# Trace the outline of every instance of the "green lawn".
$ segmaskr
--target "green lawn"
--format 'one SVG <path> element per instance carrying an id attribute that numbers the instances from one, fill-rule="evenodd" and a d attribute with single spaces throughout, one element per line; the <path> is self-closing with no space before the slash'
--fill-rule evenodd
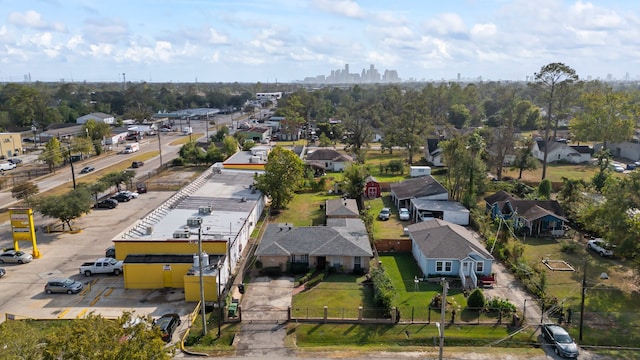
<path id="1" fill-rule="evenodd" d="M 338 274 L 330 274 L 324 281 L 312 288 L 301 293 L 295 295 L 292 300 L 292 316 L 296 318 L 319 318 L 323 317 L 324 306 L 328 306 L 328 316 L 335 318 L 358 318 L 358 307 L 369 308 L 374 308 L 373 295 L 370 287 L 363 286 L 362 282 L 365 278 L 361 276 Z"/>
<path id="2" fill-rule="evenodd" d="M 374 221 L 373 226 L 373 238 L 377 240 L 384 239 L 390 239 L 407 238 L 404 234 L 404 227 L 410 223 L 406 221 L 398 221 L 398 210 L 393 203 L 390 196 L 387 194 L 383 194 L 383 196 L 379 198 L 369 200 L 365 200 L 365 204 Z M 387 207 L 391 209 L 392 215 L 390 219 L 385 221 L 378 220 L 378 214 L 383 207 Z"/>

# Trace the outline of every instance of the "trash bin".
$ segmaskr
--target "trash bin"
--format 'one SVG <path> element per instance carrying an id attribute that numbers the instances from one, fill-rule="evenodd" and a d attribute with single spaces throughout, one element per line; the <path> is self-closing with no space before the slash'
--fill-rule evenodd
<path id="1" fill-rule="evenodd" d="M 236 317 L 237 315 L 238 304 L 236 303 L 231 303 L 228 308 L 228 317 Z"/>
<path id="2" fill-rule="evenodd" d="M 240 293 L 240 294 L 244 294 L 245 290 L 244 284 L 242 283 L 240 284 L 238 284 L 238 289 Z"/>

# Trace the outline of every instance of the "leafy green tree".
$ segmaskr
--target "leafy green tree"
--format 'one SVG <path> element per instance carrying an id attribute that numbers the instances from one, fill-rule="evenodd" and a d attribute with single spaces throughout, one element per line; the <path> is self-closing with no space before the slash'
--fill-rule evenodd
<path id="1" fill-rule="evenodd" d="M 518 179 L 521 179 L 523 171 L 530 170 L 535 170 L 538 165 L 538 161 L 533 155 L 533 151 L 534 139 L 530 137 L 523 141 L 522 145 L 516 149 L 516 155 L 514 161 L 511 168 L 519 170 Z"/>
<path id="2" fill-rule="evenodd" d="M 64 230 L 64 225 L 68 226 L 69 230 L 72 230 L 71 222 L 81 216 L 90 212 L 93 201 L 91 194 L 87 190 L 86 188 L 78 188 L 60 196 L 51 196 L 40 198 L 36 204 L 35 209 L 43 215 L 60 220 Z"/>
<path id="3" fill-rule="evenodd" d="M 194 141 L 189 141 L 183 145 L 179 151 L 179 155 L 188 163 L 193 164 L 201 164 L 206 157 L 206 154 L 203 149 L 198 146 Z"/>
<path id="4" fill-rule="evenodd" d="M 332 145 L 331 139 L 323 132 L 322 132 L 319 137 L 319 146 L 322 147 L 328 147 Z"/>
<path id="5" fill-rule="evenodd" d="M 566 92 L 571 91 L 570 83 L 571 84 L 579 79 L 574 69 L 562 63 L 551 63 L 542 67 L 540 71 L 534 74 L 535 82 L 534 86 L 541 92 L 546 104 L 546 108 L 545 141 L 550 141 L 549 133 L 553 116 L 556 110 L 560 113 L 566 110 L 558 106 L 558 100 L 563 99 Z M 548 153 L 548 146 L 545 146 L 542 175 L 542 179 L 546 179 L 546 173 Z"/>
<path id="6" fill-rule="evenodd" d="M 0 325 L 0 358 L 10 360 L 34 359 L 35 360 L 42 359 L 41 353 L 43 353 L 39 344 L 43 344 L 43 339 L 32 335 L 32 330 L 29 321 L 7 321 Z M 26 337 L 25 334 L 31 334 Z"/>
<path id="7" fill-rule="evenodd" d="M 610 86 L 602 85 L 590 91 L 583 93 L 581 97 L 582 111 L 570 121 L 570 129 L 575 135 L 575 140 L 582 141 L 593 141 L 602 142 L 605 149 L 608 143 L 616 143 L 628 140 L 633 137 L 636 123 L 636 119 L 638 107 L 635 103 L 630 93 L 621 91 L 614 91 Z"/>
<path id="8" fill-rule="evenodd" d="M 95 182 L 90 183 L 80 182 L 77 186 L 77 188 L 84 187 L 93 197 L 95 201 L 98 201 L 98 195 L 108 189 L 110 185 L 102 181 L 97 181 Z"/>
<path id="9" fill-rule="evenodd" d="M 349 197 L 356 200 L 360 209 L 364 209 L 363 198 L 364 192 L 366 184 L 366 179 L 369 174 L 369 170 L 363 165 L 357 164 L 353 164 L 345 168 L 344 172 L 345 186 L 345 190 L 349 195 Z"/>
<path id="10" fill-rule="evenodd" d="M 448 118 L 448 122 L 458 129 L 461 129 L 467 126 L 471 119 L 471 114 L 469 110 L 464 105 L 460 104 L 455 104 L 450 108 L 447 116 Z"/>
<path id="11" fill-rule="evenodd" d="M 209 164 L 213 164 L 217 162 L 221 162 L 225 160 L 225 156 L 220 148 L 216 147 L 215 144 L 211 144 L 207 149 L 206 154 L 206 163 Z"/>
<path id="12" fill-rule="evenodd" d="M 108 187 L 113 186 L 115 187 L 117 191 L 121 191 L 121 185 L 130 183 L 135 177 L 136 173 L 132 170 L 126 170 L 113 172 L 108 173 L 101 177 L 98 181 L 103 183 L 107 185 Z"/>
<path id="13" fill-rule="evenodd" d="M 39 193 L 38 185 L 31 181 L 28 181 L 17 184 L 13 187 L 11 191 L 14 198 L 18 200 L 24 200 L 27 204 L 27 206 L 31 206 L 31 198 L 35 195 Z"/>
<path id="14" fill-rule="evenodd" d="M 230 157 L 238 151 L 238 147 L 239 145 L 237 139 L 232 136 L 228 136 L 228 135 L 224 137 L 223 142 L 222 152 L 226 157 Z"/>
<path id="15" fill-rule="evenodd" d="M 53 137 L 46 143 L 43 152 L 38 156 L 38 160 L 42 161 L 49 166 L 49 172 L 53 172 L 54 168 L 62 164 L 65 155 L 57 138 Z"/>
<path id="16" fill-rule="evenodd" d="M 550 180 L 548 179 L 544 179 L 539 183 L 537 192 L 539 197 L 543 198 L 544 199 L 550 199 L 552 190 L 552 185 Z"/>
<path id="17" fill-rule="evenodd" d="M 480 289 L 476 289 L 472 291 L 467 300 L 467 303 L 468 307 L 473 308 L 484 308 L 486 300 L 483 291 Z"/>
<path id="18" fill-rule="evenodd" d="M 227 126 L 223 126 L 217 130 L 215 134 L 211 136 L 211 141 L 214 142 L 220 142 L 224 140 L 229 134 L 229 129 Z"/>
<path id="19" fill-rule="evenodd" d="M 264 195 L 271 198 L 271 206 L 275 209 L 283 209 L 294 198 L 295 192 L 301 185 L 303 181 L 303 162 L 297 155 L 290 150 L 277 146 L 269 153 L 264 173 L 255 176 L 256 188 L 261 191 Z"/>
<path id="20" fill-rule="evenodd" d="M 90 314 L 86 318 L 67 323 L 58 331 L 50 333 L 47 337 L 42 353 L 42 359 L 47 360 L 69 359 L 74 360 L 93 359 L 116 360 L 122 359 L 143 360 L 150 359 L 169 360 L 175 352 L 173 348 L 166 349 L 164 343 L 160 337 L 159 330 L 153 327 L 150 318 L 141 316 L 136 318 L 127 313 L 116 321 L 104 318 L 99 315 Z"/>
<path id="21" fill-rule="evenodd" d="M 111 128 L 108 124 L 90 119 L 84 126 L 84 130 L 87 135 L 89 140 L 91 144 L 95 150 L 97 155 L 100 155 L 102 152 L 102 143 L 103 139 L 111 136 Z M 87 153 L 89 151 L 82 151 L 83 153 Z"/>

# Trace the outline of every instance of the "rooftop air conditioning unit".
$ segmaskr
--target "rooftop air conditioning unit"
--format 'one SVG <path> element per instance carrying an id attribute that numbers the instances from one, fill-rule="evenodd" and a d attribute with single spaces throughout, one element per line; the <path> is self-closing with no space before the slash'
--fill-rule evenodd
<path id="1" fill-rule="evenodd" d="M 149 235 L 153 234 L 154 228 L 153 226 L 147 226 L 146 229 L 146 234 Z"/>
<path id="2" fill-rule="evenodd" d="M 188 239 L 190 236 L 190 232 L 187 228 L 187 230 L 183 229 L 178 230 L 174 231 L 173 236 L 174 239 Z"/>
<path id="3" fill-rule="evenodd" d="M 191 217 L 187 219 L 187 226 L 194 227 L 200 226 L 202 222 L 202 218 L 200 217 Z"/>
<path id="4" fill-rule="evenodd" d="M 211 214 L 212 212 L 212 207 L 210 206 L 206 206 L 204 207 L 199 207 L 199 211 L 198 209 L 199 214 L 205 214 L 203 215 Z"/>

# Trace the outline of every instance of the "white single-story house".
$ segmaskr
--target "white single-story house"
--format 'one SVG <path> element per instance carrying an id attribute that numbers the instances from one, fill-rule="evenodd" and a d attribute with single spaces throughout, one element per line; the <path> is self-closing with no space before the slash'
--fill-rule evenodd
<path id="1" fill-rule="evenodd" d="M 459 225 L 465 226 L 469 225 L 470 211 L 459 202 L 449 201 L 437 201 L 425 199 L 414 199 L 416 198 L 410 200 L 410 210 L 413 221 L 426 221 L 436 219 L 440 219 Z"/>
<path id="2" fill-rule="evenodd" d="M 342 171 L 353 162 L 353 158 L 348 155 L 344 154 L 332 149 L 320 148 L 306 154 L 305 163 L 323 168 L 327 171 L 337 172 Z"/>
<path id="3" fill-rule="evenodd" d="M 491 275 L 494 258 L 473 233 L 461 226 L 438 219 L 416 223 L 407 226 L 407 230 L 412 242 L 412 254 L 424 276 L 451 276 L 458 277 L 462 283 L 463 288 L 475 288 L 478 284 L 478 278 Z"/>
<path id="4" fill-rule="evenodd" d="M 443 151 L 439 146 L 440 139 L 427 139 L 427 143 L 425 147 L 425 159 L 434 166 L 444 166 Z"/>
<path id="5" fill-rule="evenodd" d="M 550 163 L 562 161 L 575 164 L 586 163 L 590 161 L 591 157 L 591 151 L 589 147 L 583 146 L 571 146 L 563 142 L 553 141 L 548 143 L 543 140 L 539 140 L 534 143 L 532 154 L 541 161 L 544 161 L 544 156 L 545 146 L 548 146 L 547 163 Z"/>

